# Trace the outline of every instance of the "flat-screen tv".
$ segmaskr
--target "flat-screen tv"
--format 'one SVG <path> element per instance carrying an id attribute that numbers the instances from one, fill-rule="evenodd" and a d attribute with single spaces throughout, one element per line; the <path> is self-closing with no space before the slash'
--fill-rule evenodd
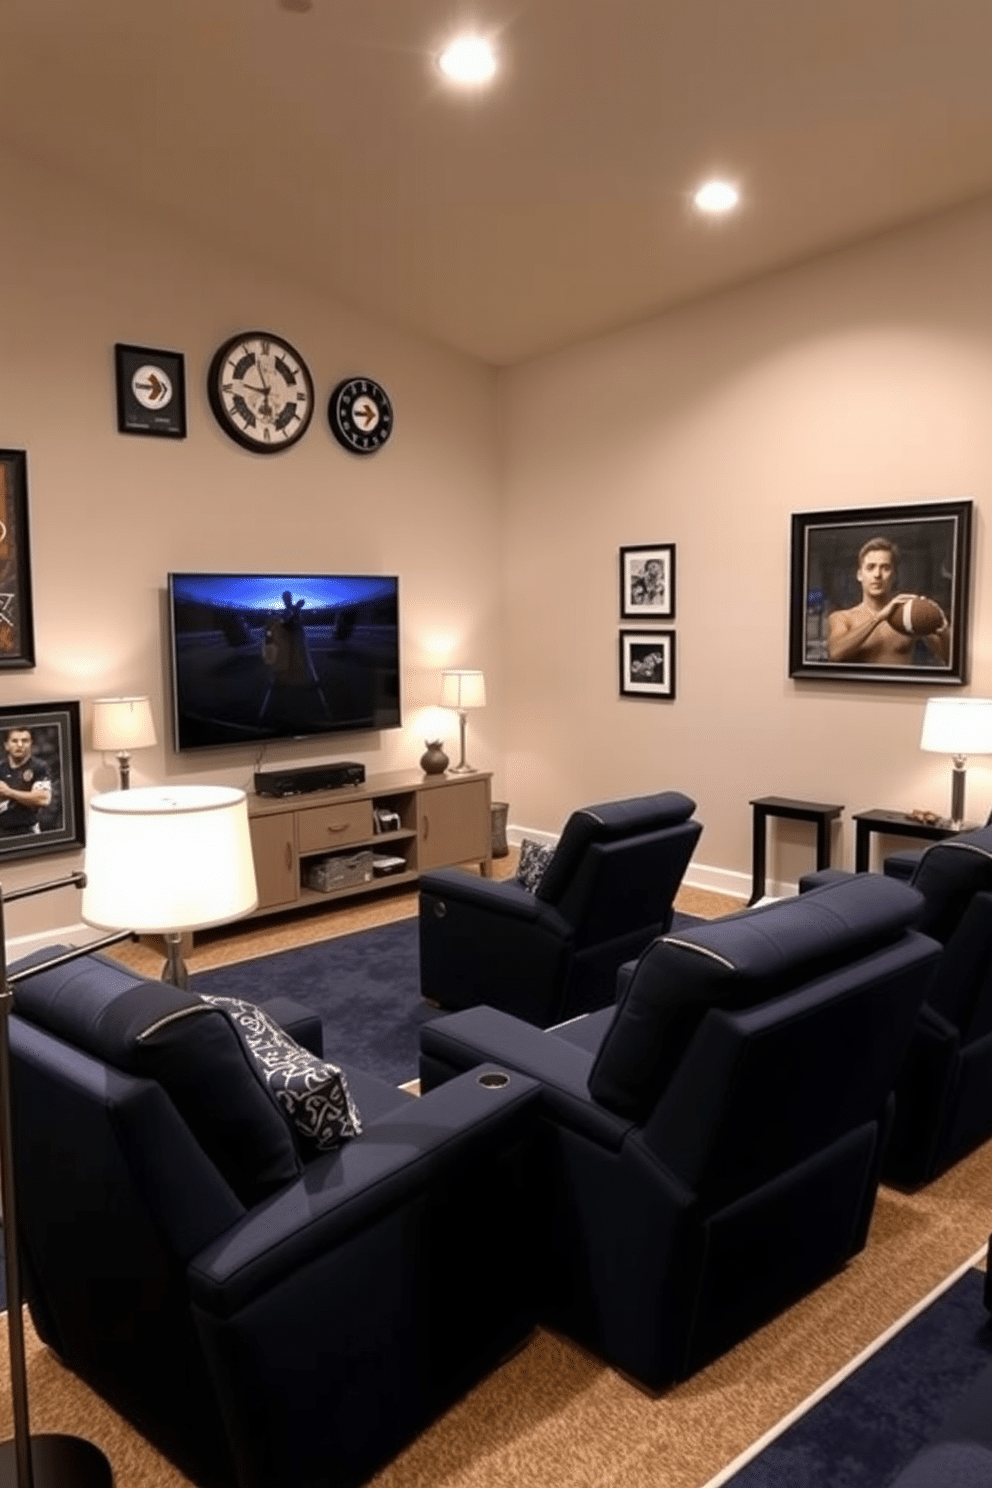
<path id="1" fill-rule="evenodd" d="M 259 573 L 171 573 L 168 577 L 175 743 L 178 750 L 242 744 L 260 745 L 273 740 L 392 728 L 401 725 L 398 584 L 396 576 Z"/>

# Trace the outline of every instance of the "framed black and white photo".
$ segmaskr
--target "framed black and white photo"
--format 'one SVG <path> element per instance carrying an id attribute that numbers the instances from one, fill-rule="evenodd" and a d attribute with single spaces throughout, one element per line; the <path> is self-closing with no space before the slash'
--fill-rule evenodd
<path id="1" fill-rule="evenodd" d="M 673 619 L 675 615 L 675 544 L 653 544 L 620 547 L 621 619 Z"/>
<path id="2" fill-rule="evenodd" d="M 972 502 L 955 501 L 795 514 L 792 520 L 789 670 L 793 678 L 821 677 L 861 682 L 905 682 L 931 686 L 966 682 L 968 669 Z"/>
<path id="3" fill-rule="evenodd" d="M 32 668 L 35 663 L 28 515 L 26 452 L 19 450 L 0 450 L 0 670 Z"/>
<path id="4" fill-rule="evenodd" d="M 85 835 L 79 702 L 75 701 L 0 707 L 0 862 L 71 849 L 84 845 Z"/>
<path id="5" fill-rule="evenodd" d="M 115 347 L 115 360 L 118 430 L 122 433 L 178 438 L 186 437 L 186 418 L 184 358 L 181 353 L 117 343 Z"/>
<path id="6" fill-rule="evenodd" d="M 619 640 L 620 694 L 625 697 L 644 697 L 662 699 L 675 699 L 675 631 L 667 630 L 621 630 Z"/>

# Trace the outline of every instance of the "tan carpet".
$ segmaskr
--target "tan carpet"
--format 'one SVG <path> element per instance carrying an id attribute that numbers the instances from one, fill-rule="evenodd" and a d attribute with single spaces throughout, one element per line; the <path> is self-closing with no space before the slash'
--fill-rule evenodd
<path id="1" fill-rule="evenodd" d="M 992 1223 L 992 1144 L 988 1144 L 922 1193 L 910 1197 L 882 1189 L 868 1247 L 844 1272 L 697 1376 L 654 1399 L 567 1341 L 540 1329 L 522 1350 L 462 1400 L 374 1479 L 378 1488 L 492 1488 L 493 1484 L 549 1488 L 699 1488 L 978 1250 Z M 98 1443 L 112 1460 L 117 1488 L 172 1488 L 187 1481 L 36 1343 L 32 1332 L 29 1370 L 33 1430 L 77 1433 Z M 10 1435 L 5 1320 L 0 1327 L 0 1435 Z"/>

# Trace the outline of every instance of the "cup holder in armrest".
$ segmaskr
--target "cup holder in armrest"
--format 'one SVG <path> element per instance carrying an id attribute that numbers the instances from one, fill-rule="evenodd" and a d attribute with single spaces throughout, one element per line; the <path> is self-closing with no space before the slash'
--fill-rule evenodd
<path id="1" fill-rule="evenodd" d="M 503 1089 L 510 1083 L 510 1076 L 503 1071 L 489 1071 L 477 1076 L 479 1084 L 488 1089 Z"/>

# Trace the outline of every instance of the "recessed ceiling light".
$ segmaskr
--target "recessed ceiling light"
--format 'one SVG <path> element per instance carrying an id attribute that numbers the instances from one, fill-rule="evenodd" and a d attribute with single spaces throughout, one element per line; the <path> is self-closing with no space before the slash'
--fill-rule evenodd
<path id="1" fill-rule="evenodd" d="M 485 39 L 475 36 L 464 36 L 457 39 L 439 55 L 438 64 L 442 71 L 455 82 L 471 85 L 479 84 L 489 81 L 496 71 L 496 60 L 491 46 Z"/>
<path id="2" fill-rule="evenodd" d="M 694 193 L 693 202 L 700 211 L 719 214 L 732 210 L 739 203 L 739 193 L 736 187 L 728 182 L 720 180 L 712 180 L 705 183 Z"/>

